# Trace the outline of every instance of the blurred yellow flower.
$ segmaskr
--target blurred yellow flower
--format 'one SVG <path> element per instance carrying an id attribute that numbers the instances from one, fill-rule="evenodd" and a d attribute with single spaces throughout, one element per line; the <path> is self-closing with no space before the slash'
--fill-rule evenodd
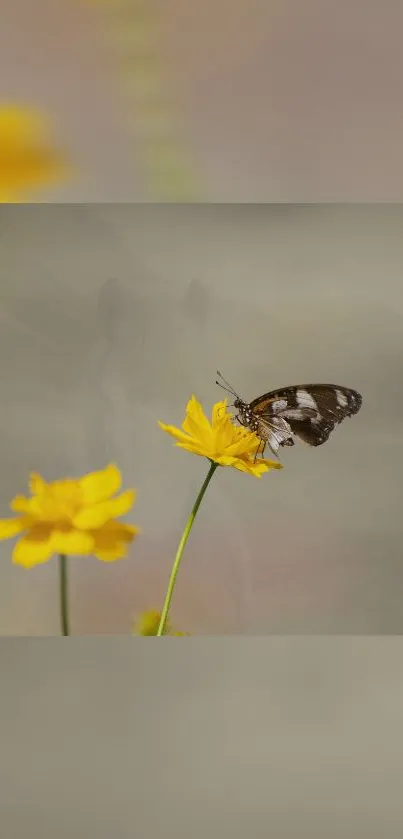
<path id="1" fill-rule="evenodd" d="M 64 181 L 71 170 L 66 161 L 52 146 L 49 139 L 50 129 L 47 121 L 41 113 L 33 109 L 12 104 L 0 104 L 0 203 L 8 203 L 19 202 L 36 188 Z"/>
<path id="2" fill-rule="evenodd" d="M 256 434 L 240 426 L 236 426 L 231 415 L 227 410 L 227 400 L 220 401 L 213 406 L 211 423 L 204 413 L 202 407 L 193 394 L 187 405 L 185 419 L 182 425 L 182 430 L 170 425 L 159 422 L 160 427 L 177 440 L 176 445 L 197 455 L 204 456 L 221 466 L 230 466 L 259 478 L 270 469 L 281 469 L 282 465 L 276 461 L 256 457 L 260 441 Z"/>
<path id="3" fill-rule="evenodd" d="M 9 505 L 12 510 L 21 514 L 17 517 L 0 520 L 0 540 L 23 534 L 13 549 L 13 562 L 26 568 L 30 568 L 49 560 L 53 554 L 70 555 L 93 555 L 103 561 L 112 561 L 125 557 L 127 550 L 127 545 L 132 542 L 138 532 L 137 527 L 119 522 L 117 518 L 126 514 L 133 506 L 135 495 L 134 490 L 127 490 L 114 497 L 121 487 L 121 474 L 116 465 L 110 464 L 103 470 L 91 473 L 79 478 L 69 478 L 48 483 L 38 474 L 30 474 L 30 497 L 16 496 Z"/>
<path id="4" fill-rule="evenodd" d="M 134 634 L 140 636 L 156 636 L 161 618 L 161 613 L 156 610 L 150 610 L 141 614 L 135 626 Z M 163 634 L 167 636 L 180 636 L 182 637 L 189 636 L 189 634 L 173 630 L 169 623 L 166 623 L 164 632 Z"/>

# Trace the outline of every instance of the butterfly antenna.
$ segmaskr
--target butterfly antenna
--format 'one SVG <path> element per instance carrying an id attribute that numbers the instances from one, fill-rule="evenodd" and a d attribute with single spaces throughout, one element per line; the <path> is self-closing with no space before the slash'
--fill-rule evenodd
<path id="1" fill-rule="evenodd" d="M 223 376 L 220 371 L 217 371 L 217 376 L 222 379 L 223 384 L 217 380 L 216 379 L 216 384 L 237 398 L 240 398 L 239 395 L 229 383 Z"/>

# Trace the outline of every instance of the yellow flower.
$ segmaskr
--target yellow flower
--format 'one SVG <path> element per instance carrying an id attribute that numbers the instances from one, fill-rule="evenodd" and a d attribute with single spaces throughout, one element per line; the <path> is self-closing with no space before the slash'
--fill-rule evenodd
<path id="1" fill-rule="evenodd" d="M 204 456 L 222 466 L 231 466 L 246 473 L 259 477 L 271 469 L 281 469 L 282 465 L 279 462 L 256 457 L 260 441 L 257 435 L 241 426 L 236 426 L 231 415 L 227 410 L 227 399 L 213 405 L 211 421 L 206 417 L 200 404 L 193 394 L 187 405 L 185 419 L 182 425 L 182 430 L 170 425 L 159 422 L 161 428 L 177 440 L 176 445 L 197 455 Z"/>
<path id="2" fill-rule="evenodd" d="M 33 109 L 9 104 L 0 105 L 0 203 L 18 202 L 29 192 L 38 187 L 45 186 L 51 183 L 58 183 L 65 180 L 69 168 L 65 160 L 51 145 L 49 139 L 49 128 L 47 121 L 41 113 Z"/>
<path id="3" fill-rule="evenodd" d="M 121 487 L 121 473 L 113 463 L 103 470 L 88 474 L 80 478 L 69 478 L 48 483 L 38 474 L 30 474 L 30 497 L 16 496 L 10 503 L 10 509 L 21 514 L 16 518 L 0 519 L 0 539 L 7 539 L 23 533 L 13 550 L 13 562 L 28 568 L 48 561 L 54 554 L 77 555 L 94 555 L 101 561 L 111 561 L 125 557 L 127 550 L 127 545 L 132 542 L 138 532 L 137 527 L 119 522 L 117 518 L 126 514 L 133 506 L 135 494 L 133 490 L 127 490 L 114 497 Z"/>
<path id="4" fill-rule="evenodd" d="M 134 634 L 140 636 L 156 636 L 161 618 L 161 613 L 156 610 L 149 610 L 141 614 L 136 624 Z M 173 630 L 169 623 L 167 623 L 163 634 L 169 636 L 182 636 L 180 637 L 188 636 L 188 633 L 185 633 Z"/>

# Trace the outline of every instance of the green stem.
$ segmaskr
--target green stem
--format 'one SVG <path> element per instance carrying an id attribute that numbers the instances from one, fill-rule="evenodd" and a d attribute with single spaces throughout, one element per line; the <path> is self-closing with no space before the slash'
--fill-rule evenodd
<path id="1" fill-rule="evenodd" d="M 59 567 L 60 573 L 59 577 L 60 581 L 60 606 L 61 620 L 62 636 L 69 636 L 68 603 L 68 588 L 67 581 L 68 583 L 67 568 L 67 556 L 61 554 L 59 557 Z"/>
<path id="2" fill-rule="evenodd" d="M 158 630 L 156 636 L 163 636 L 167 621 L 171 601 L 182 556 L 191 530 L 200 505 L 208 485 L 218 465 L 217 463 L 211 462 L 210 468 L 199 492 L 194 505 L 187 522 L 178 547 L 172 568 L 159 624 Z"/>

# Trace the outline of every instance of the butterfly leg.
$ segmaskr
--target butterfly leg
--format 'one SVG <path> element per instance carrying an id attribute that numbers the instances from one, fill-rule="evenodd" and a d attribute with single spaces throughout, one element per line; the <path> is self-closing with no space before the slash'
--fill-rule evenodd
<path id="1" fill-rule="evenodd" d="M 259 444 L 255 454 L 254 461 L 254 463 L 256 463 L 256 459 L 260 453 L 263 458 L 263 455 L 266 445 L 265 441 L 261 440 L 259 440 Z M 263 444 L 263 448 L 261 449 L 262 444 Z"/>

